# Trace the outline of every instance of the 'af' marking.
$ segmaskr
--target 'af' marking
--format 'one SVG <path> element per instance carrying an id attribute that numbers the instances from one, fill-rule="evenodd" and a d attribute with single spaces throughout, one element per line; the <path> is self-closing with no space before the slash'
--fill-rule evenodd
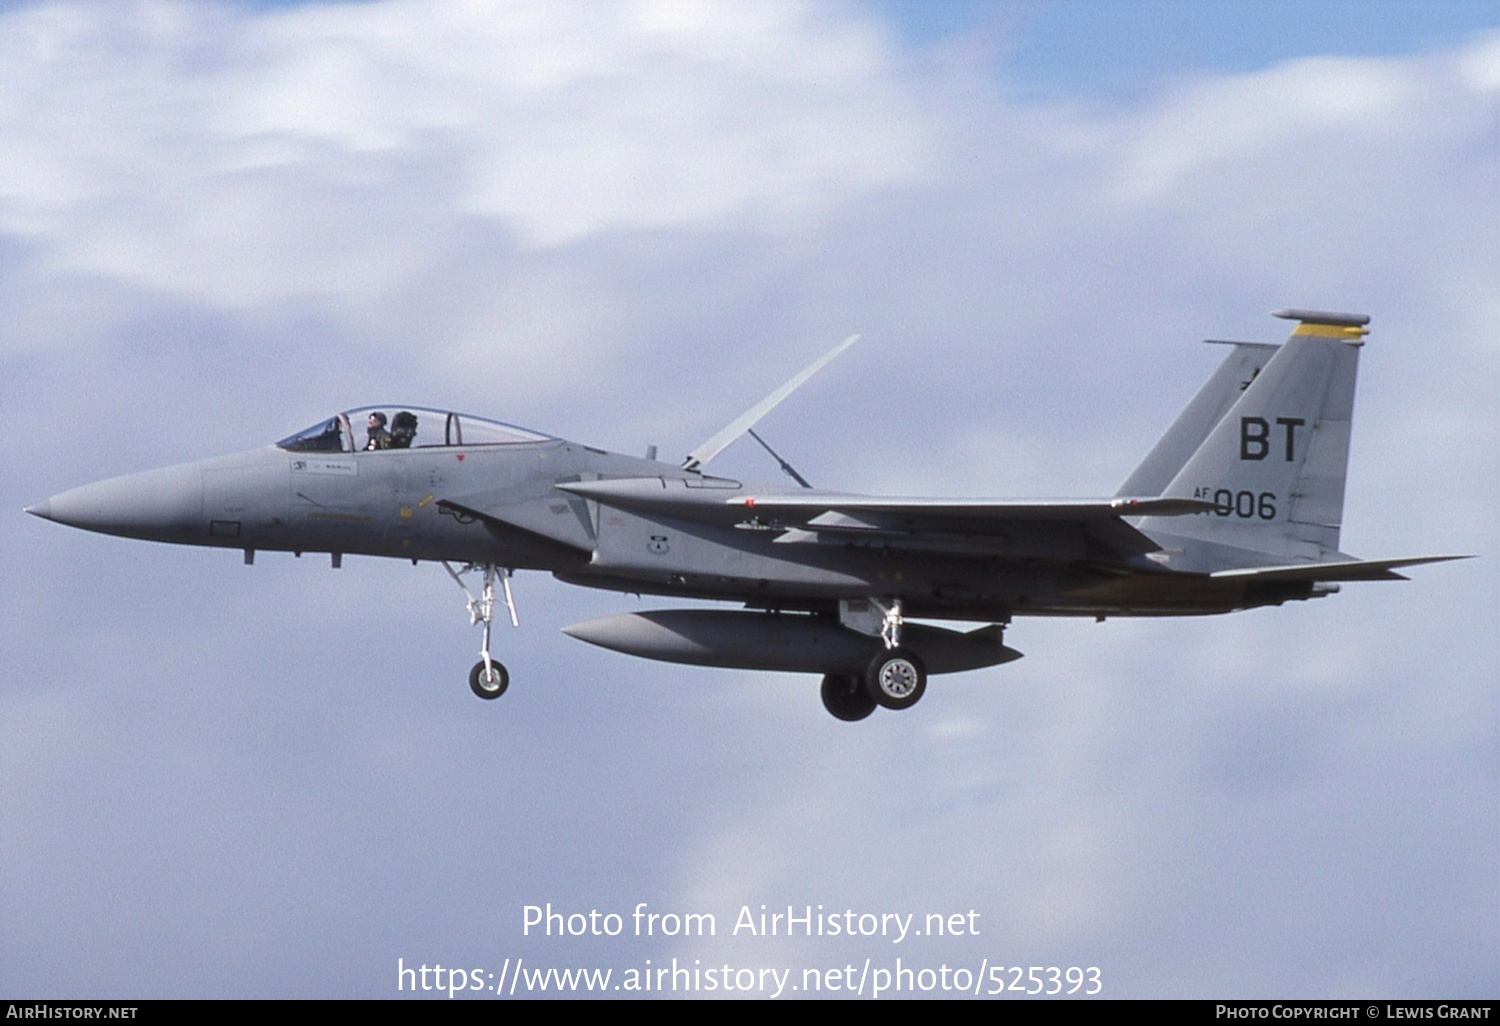
<path id="1" fill-rule="evenodd" d="M 1266 458 L 1270 450 L 1270 424 L 1262 417 L 1241 417 L 1240 457 L 1241 461 L 1259 461 Z M 1293 462 L 1295 457 L 1295 429 L 1306 424 L 1305 419 L 1277 417 L 1275 423 L 1284 428 L 1284 458 L 1286 462 Z"/>

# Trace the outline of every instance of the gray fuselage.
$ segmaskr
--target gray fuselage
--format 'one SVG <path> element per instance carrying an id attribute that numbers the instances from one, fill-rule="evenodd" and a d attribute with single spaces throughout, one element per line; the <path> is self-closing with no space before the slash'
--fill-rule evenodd
<path id="1" fill-rule="evenodd" d="M 601 505 L 559 489 L 558 484 L 616 478 L 655 479 L 666 485 L 697 487 L 712 501 L 796 493 L 776 486 L 749 486 L 554 438 L 506 444 L 346 452 L 291 451 L 271 446 L 103 481 L 60 494 L 32 511 L 76 527 L 140 539 L 256 551 L 321 552 L 485 564 L 551 572 L 569 583 L 628 592 L 728 600 L 767 609 L 821 609 L 853 596 L 900 595 L 910 616 L 995 622 L 1017 615 L 1173 615 L 1214 613 L 1309 596 L 1305 582 L 1256 586 L 1173 572 L 1099 553 L 1082 524 L 1017 525 L 1010 537 L 987 536 L 967 552 L 949 536 L 939 551 L 924 551 L 918 536 L 892 546 L 887 539 L 818 539 L 799 544 L 777 543 L 778 531 L 749 517 L 725 526 Z"/>

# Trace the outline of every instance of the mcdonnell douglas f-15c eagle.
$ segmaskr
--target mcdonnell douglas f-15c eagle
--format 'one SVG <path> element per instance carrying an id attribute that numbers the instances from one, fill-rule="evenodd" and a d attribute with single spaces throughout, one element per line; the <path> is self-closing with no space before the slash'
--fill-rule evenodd
<path id="1" fill-rule="evenodd" d="M 782 460 L 801 488 L 747 484 L 705 474 L 707 465 L 754 424 L 854 340 L 846 340 L 675 465 L 605 451 L 481 418 L 412 406 L 366 407 L 339 413 L 270 447 L 108 480 L 62 493 L 26 512 L 83 529 L 162 542 L 242 549 L 247 564 L 258 550 L 329 552 L 335 568 L 345 553 L 441 561 L 467 595 L 472 622 L 484 625 L 481 658 L 469 675 L 473 692 L 491 700 L 506 691 L 509 673 L 489 652 L 497 585 L 514 626 L 510 576 L 518 569 L 550 571 L 563 582 L 616 591 L 736 602 L 743 610 L 675 609 L 603 617 L 564 628 L 574 638 L 633 655 L 695 665 L 822 674 L 822 702 L 840 720 L 860 720 L 879 706 L 903 710 L 922 698 L 928 675 L 970 670 L 1020 659 L 1001 639 L 1013 616 L 1157 616 L 1219 613 L 1328 595 L 1346 581 L 1404 579 L 1397 568 L 1462 556 L 1360 560 L 1340 552 L 1339 539 L 1358 356 L 1368 316 L 1288 309 L 1275 315 L 1299 322 L 1283 346 L 1233 342 L 1223 362 L 1113 498 L 1009 500 L 868 497 L 813 489 Z M 925 618 L 986 624 L 967 632 L 910 622 Z M 482 594 L 475 597 L 460 575 L 481 573 Z"/>

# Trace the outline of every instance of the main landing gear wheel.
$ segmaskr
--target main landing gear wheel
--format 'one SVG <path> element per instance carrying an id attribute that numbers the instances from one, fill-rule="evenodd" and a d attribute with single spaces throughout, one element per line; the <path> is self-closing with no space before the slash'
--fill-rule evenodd
<path id="1" fill-rule="evenodd" d="M 882 652 L 873 659 L 865 675 L 864 685 L 870 698 L 884 708 L 896 710 L 909 708 L 922 697 L 926 686 L 926 671 L 920 659 L 911 651 L 901 648 L 894 648 Z"/>
<path id="2" fill-rule="evenodd" d="M 826 709 L 837 719 L 848 722 L 859 721 L 869 716 L 876 708 L 876 701 L 865 688 L 862 680 L 857 676 L 827 675 L 822 679 L 821 696 Z"/>
<path id="3" fill-rule="evenodd" d="M 475 695 L 483 699 L 490 700 L 497 698 L 504 694 L 508 687 L 509 681 L 508 671 L 500 662 L 491 660 L 488 669 L 483 659 L 475 664 L 469 676 L 470 686 Z"/>

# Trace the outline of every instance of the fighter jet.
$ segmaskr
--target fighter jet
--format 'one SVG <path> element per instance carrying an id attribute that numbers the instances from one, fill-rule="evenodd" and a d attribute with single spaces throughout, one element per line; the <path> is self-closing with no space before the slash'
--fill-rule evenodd
<path id="1" fill-rule="evenodd" d="M 248 565 L 261 550 L 328 553 L 335 568 L 347 553 L 439 562 L 465 592 L 471 622 L 484 628 L 480 657 L 468 676 L 474 694 L 491 700 L 506 692 L 510 674 L 491 652 L 491 626 L 499 603 L 518 624 L 510 582 L 515 570 L 545 571 L 570 584 L 639 594 L 736 603 L 738 609 L 668 609 L 603 617 L 564 628 L 574 638 L 635 656 L 701 666 L 822 674 L 823 705 L 839 720 L 860 721 L 878 708 L 909 709 L 923 696 L 929 676 L 1004 664 L 1022 656 L 1003 642 L 1007 625 L 1020 616 L 1167 616 L 1213 614 L 1328 596 L 1343 582 L 1404 579 L 1397 569 L 1459 556 L 1359 560 L 1338 549 L 1357 366 L 1370 318 L 1359 314 L 1284 309 L 1274 315 L 1298 322 L 1284 345 L 1231 342 L 1222 363 L 1113 497 L 1037 500 L 874 497 L 814 489 L 777 455 L 796 485 L 749 484 L 704 472 L 711 460 L 747 432 L 766 414 L 857 338 L 851 336 L 695 450 L 680 465 L 614 453 L 483 418 L 439 409 L 393 404 L 347 409 L 266 447 L 98 482 L 57 495 L 25 512 L 78 528 L 139 539 L 242 550 Z M 923 619 L 983 624 L 966 631 L 917 622 Z M 468 573 L 479 574 L 478 596 L 464 582 Z"/>

